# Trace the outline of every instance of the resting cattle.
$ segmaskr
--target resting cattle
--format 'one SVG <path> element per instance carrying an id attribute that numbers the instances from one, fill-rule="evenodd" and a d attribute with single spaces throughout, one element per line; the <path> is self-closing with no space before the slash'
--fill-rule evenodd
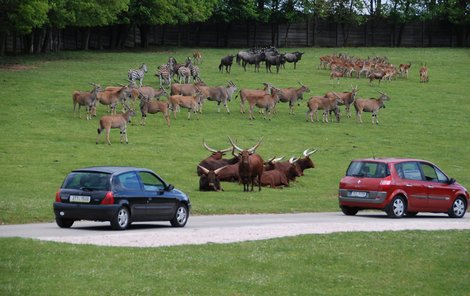
<path id="1" fill-rule="evenodd" d="M 272 160 L 268 161 L 265 165 L 265 171 L 277 170 L 281 172 L 285 175 L 288 180 L 290 180 L 294 181 L 296 177 L 298 177 L 302 175 L 302 171 L 301 171 L 299 166 L 296 164 L 299 159 L 292 157 L 287 161 L 279 162 L 281 161 Z"/>
<path id="2" fill-rule="evenodd" d="M 239 147 L 234 143 L 229 136 L 229 140 L 232 145 L 233 149 L 232 153 L 235 157 L 235 150 L 239 151 L 238 157 L 239 159 L 239 172 L 240 182 L 243 184 L 245 192 L 250 191 L 250 183 L 251 185 L 251 190 L 252 192 L 256 180 L 260 191 L 261 189 L 261 176 L 264 170 L 263 164 L 263 160 L 261 156 L 255 153 L 255 151 L 261 143 L 262 139 L 259 140 L 257 144 L 252 147 L 248 149 L 243 149 Z"/>
<path id="3" fill-rule="evenodd" d="M 223 190 L 220 185 L 220 181 L 218 177 L 219 172 L 224 168 L 224 167 L 216 169 L 217 170 L 210 170 L 202 166 L 198 166 L 198 168 L 202 171 L 202 175 L 200 175 L 199 186 L 199 190 L 202 191 L 223 191 Z"/>
<path id="4" fill-rule="evenodd" d="M 362 113 L 365 112 L 371 112 L 372 114 L 372 123 L 379 124 L 378 117 L 378 113 L 381 108 L 385 108 L 384 101 L 389 100 L 391 98 L 384 93 L 379 91 L 381 95 L 378 99 L 373 98 L 369 99 L 358 99 L 354 102 L 354 106 L 356 110 L 356 121 L 358 118 L 361 124 L 362 122 Z"/>
<path id="5" fill-rule="evenodd" d="M 310 157 L 313 153 L 317 152 L 317 149 L 311 151 L 308 149 L 306 149 L 303 153 L 303 157 L 299 158 L 297 162 L 302 173 L 303 176 L 303 171 L 306 169 L 313 168 L 315 167 L 314 163 Z"/>
<path id="6" fill-rule="evenodd" d="M 261 176 L 261 186 L 268 186 L 271 188 L 281 188 L 284 186 L 289 186 L 289 181 L 285 174 L 279 170 L 275 169 L 267 171 L 264 171 Z"/>
<path id="7" fill-rule="evenodd" d="M 234 148 L 230 147 L 225 149 L 219 150 L 212 148 L 206 144 L 205 140 L 203 138 L 203 144 L 204 148 L 213 153 L 208 157 L 202 160 L 199 164 L 197 169 L 197 173 L 199 176 L 203 173 L 199 167 L 200 166 L 204 167 L 210 170 L 214 170 L 227 165 L 234 164 L 238 162 L 238 157 L 234 157 L 230 159 L 223 159 L 223 155 L 224 156 L 226 152 L 230 151 Z"/>

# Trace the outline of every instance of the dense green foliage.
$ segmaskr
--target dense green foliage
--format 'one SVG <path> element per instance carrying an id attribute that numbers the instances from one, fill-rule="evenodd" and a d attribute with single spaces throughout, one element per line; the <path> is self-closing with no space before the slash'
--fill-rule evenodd
<path id="1" fill-rule="evenodd" d="M 412 62 L 409 79 L 399 78 L 393 81 L 371 86 L 366 79 L 342 79 L 338 85 L 330 80 L 328 71 L 317 69 L 320 55 L 333 54 L 333 49 L 299 49 L 306 52 L 295 71 L 290 63 L 279 74 L 255 73 L 251 67 L 246 73 L 235 63 L 231 74 L 219 73 L 217 68 L 221 57 L 238 50 L 201 49 L 204 61 L 200 65 L 202 78 L 211 86 L 224 85 L 231 79 L 239 88 L 260 88 L 263 82 L 270 82 L 279 87 L 298 86 L 298 80 L 312 89 L 297 106 L 295 115 L 289 115 L 286 103 L 278 105 L 278 111 L 269 122 L 256 113 L 256 120 L 248 121 L 248 114 L 239 114 L 239 97 L 228 103 L 232 112 L 228 115 L 223 108 L 218 114 L 215 102 L 206 102 L 200 119 L 187 120 L 186 110 L 179 113 L 169 129 L 160 114 L 148 116 L 147 126 L 140 126 L 140 111 L 128 129 L 129 145 L 119 144 L 119 131 L 111 131 L 111 146 L 106 145 L 102 136 L 99 146 L 95 144 L 99 117 L 107 113 L 103 105 L 98 106 L 98 117 L 90 121 L 85 120 L 83 108 L 81 120 L 72 114 L 72 93 L 76 90 L 91 90 L 91 82 L 104 86 L 126 83 L 128 68 L 136 68 L 145 61 L 149 67 L 143 83 L 157 88 L 159 84 L 153 74 L 157 66 L 165 63 L 170 55 L 180 61 L 193 53 L 192 49 L 158 49 L 150 51 L 125 53 L 105 52 L 96 53 L 74 52 L 3 59 L 0 72 L 2 107 L 0 111 L 0 122 L 3 131 L 0 147 L 0 223 L 19 223 L 53 220 L 52 203 L 57 189 L 69 171 L 80 167 L 98 165 L 131 165 L 151 168 L 171 183 L 189 194 L 192 200 L 194 214 L 303 212 L 308 211 L 336 211 L 338 181 L 343 175 L 351 159 L 376 156 L 414 157 L 431 160 L 465 186 L 470 187 L 468 145 L 470 138 L 468 131 L 470 103 L 466 96 L 470 91 L 467 74 L 470 64 L 467 50 L 439 49 L 395 49 L 377 48 L 335 49 L 358 57 L 387 56 L 393 64 Z M 223 183 L 224 192 L 199 192 L 196 165 L 210 153 L 202 147 L 203 137 L 210 146 L 220 149 L 230 147 L 227 136 L 232 136 L 241 147 L 251 147 L 263 136 L 263 143 L 257 151 L 266 159 L 276 156 L 299 156 L 306 148 L 319 148 L 318 152 L 312 156 L 317 166 L 283 190 L 265 188 L 261 192 L 243 193 L 240 184 Z M 370 114 L 363 114 L 364 124 L 358 124 L 354 119 L 343 116 L 340 123 L 309 123 L 305 122 L 306 101 L 310 95 L 321 95 L 330 90 L 341 91 L 351 90 L 351 84 L 358 85 L 360 97 L 378 97 L 378 90 L 384 91 L 392 98 L 379 113 L 380 126 L 371 125 Z M 419 83 L 418 69 L 421 62 L 426 62 L 430 72 L 430 82 L 426 84 Z"/>
<path id="2" fill-rule="evenodd" d="M 408 231 L 381 233 L 343 233 L 324 235 L 307 235 L 289 238 L 221 245 L 186 246 L 158 248 L 114 248 L 83 245 L 74 245 L 35 241 L 16 238 L 0 239 L 0 274 L 0 295 L 109 295 L 113 294 L 136 295 L 340 295 L 466 295 L 470 289 L 469 259 L 470 231 Z"/>

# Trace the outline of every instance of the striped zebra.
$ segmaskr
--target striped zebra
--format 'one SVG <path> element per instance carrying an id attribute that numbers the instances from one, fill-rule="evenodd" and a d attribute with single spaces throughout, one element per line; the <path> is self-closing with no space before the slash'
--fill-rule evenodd
<path id="1" fill-rule="evenodd" d="M 128 79 L 133 82 L 135 83 L 136 80 L 139 80 L 140 86 L 141 88 L 143 80 L 145 74 L 148 70 L 146 65 L 145 63 L 141 65 L 139 69 L 129 69 L 128 74 Z"/>
<path id="2" fill-rule="evenodd" d="M 156 76 L 158 76 L 160 81 L 160 87 L 162 87 L 162 85 L 166 85 L 171 86 L 171 80 L 172 74 L 171 67 L 169 64 L 165 64 L 160 66 L 159 65 L 158 70 Z"/>
<path id="3" fill-rule="evenodd" d="M 183 66 L 178 69 L 178 77 L 179 83 L 189 83 L 191 78 L 191 70 L 189 67 Z"/>
<path id="4" fill-rule="evenodd" d="M 200 70 L 198 66 L 194 66 L 191 64 L 190 63 L 190 67 L 189 67 L 191 72 L 191 76 L 193 77 L 194 82 L 196 82 L 201 81 L 200 74 Z"/>

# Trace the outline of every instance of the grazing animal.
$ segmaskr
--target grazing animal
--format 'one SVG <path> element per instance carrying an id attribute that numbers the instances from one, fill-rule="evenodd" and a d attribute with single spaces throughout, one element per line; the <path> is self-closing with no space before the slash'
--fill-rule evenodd
<path id="1" fill-rule="evenodd" d="M 127 129 L 127 125 L 130 120 L 132 116 L 135 116 L 135 111 L 128 108 L 128 111 L 122 114 L 114 115 L 108 115 L 102 116 L 99 122 L 99 128 L 97 129 L 98 135 L 96 141 L 97 145 L 100 135 L 103 130 L 106 130 L 106 140 L 109 145 L 112 145 L 109 139 L 110 129 L 113 128 L 120 128 L 120 142 L 122 143 L 124 137 L 127 145 L 128 144 Z"/>
<path id="2" fill-rule="evenodd" d="M 237 163 L 238 161 L 238 157 L 234 157 L 230 159 L 224 159 L 223 156 L 224 156 L 226 152 L 230 151 L 234 148 L 230 147 L 225 149 L 219 150 L 209 147 L 206 143 L 204 139 L 203 140 L 203 144 L 204 148 L 213 153 L 208 157 L 202 160 L 199 164 L 199 166 L 202 166 L 210 170 L 214 170 L 219 168 L 225 166 Z M 197 174 L 200 176 L 202 172 L 198 166 L 197 170 Z"/>
<path id="3" fill-rule="evenodd" d="M 218 112 L 220 112 L 220 105 L 222 102 L 226 109 L 227 113 L 231 113 L 228 106 L 228 103 L 231 99 L 232 94 L 237 91 L 237 87 L 232 81 L 228 81 L 228 85 L 226 86 L 211 87 L 207 86 L 196 86 L 197 89 L 201 91 L 203 99 L 207 99 L 211 101 L 216 101 L 218 105 Z M 201 104 L 200 112 L 202 113 L 202 106 Z"/>
<path id="4" fill-rule="evenodd" d="M 339 78 L 343 77 L 345 76 L 345 72 L 346 70 L 338 68 L 331 70 L 330 75 L 330 80 L 337 79 L 337 84 L 339 84 Z"/>
<path id="5" fill-rule="evenodd" d="M 342 101 L 338 97 L 334 98 L 330 98 L 322 96 L 312 96 L 308 102 L 307 101 L 307 106 L 309 109 L 306 114 L 306 118 L 307 122 L 310 116 L 310 122 L 314 122 L 313 117 L 315 114 L 315 120 L 318 121 L 318 117 L 317 112 L 319 110 L 324 110 L 323 113 L 322 122 L 328 122 L 328 116 L 331 111 L 335 113 L 336 119 L 338 123 L 340 121 L 338 104 Z"/>
<path id="6" fill-rule="evenodd" d="M 411 62 L 408 64 L 400 64 L 399 67 L 399 71 L 400 75 L 405 77 L 408 78 L 409 71 L 411 67 Z"/>
<path id="7" fill-rule="evenodd" d="M 379 85 L 380 87 L 380 82 L 385 79 L 385 77 L 386 73 L 383 71 L 379 71 L 378 70 L 371 72 L 368 76 L 369 80 L 369 84 L 372 85 L 373 80 L 377 80 L 379 81 Z"/>
<path id="8" fill-rule="evenodd" d="M 254 106 L 266 110 L 265 114 L 264 119 L 269 118 L 267 119 L 271 120 L 272 112 L 274 110 L 275 106 L 279 100 L 280 89 L 272 88 L 271 94 L 266 94 L 250 96 L 246 97 L 249 105 L 249 111 L 250 115 L 249 119 L 251 120 L 255 119 L 253 115 L 254 111 Z"/>
<path id="9" fill-rule="evenodd" d="M 161 112 L 166 121 L 168 127 L 170 127 L 170 119 L 168 107 L 168 102 L 166 101 L 157 101 L 153 100 L 143 95 L 142 96 L 140 104 L 140 110 L 142 115 L 141 124 L 141 125 L 145 125 L 146 124 L 146 120 L 147 114 L 155 114 L 159 112 Z"/>
<path id="10" fill-rule="evenodd" d="M 226 167 L 222 167 L 215 170 L 210 170 L 204 167 L 199 165 L 198 168 L 200 168 L 202 172 L 202 175 L 200 175 L 199 186 L 199 190 L 202 191 L 223 191 L 223 190 L 220 185 L 220 181 L 218 176 L 221 170 L 222 170 Z"/>
<path id="11" fill-rule="evenodd" d="M 303 94 L 306 92 L 310 92 L 310 89 L 306 86 L 299 82 L 298 83 L 302 86 L 299 88 L 290 87 L 288 88 L 280 88 L 281 92 L 279 94 L 279 98 L 281 102 L 288 102 L 289 104 L 289 114 L 294 114 L 295 103 L 296 103 L 298 99 L 302 100 L 303 98 Z"/>
<path id="12" fill-rule="evenodd" d="M 238 156 L 239 160 L 239 173 L 240 181 L 243 185 L 245 191 L 243 192 L 252 191 L 256 180 L 258 185 L 259 191 L 261 191 L 261 176 L 264 170 L 262 157 L 258 154 L 254 153 L 261 143 L 262 139 L 259 140 L 257 144 L 252 147 L 248 149 L 243 149 L 239 147 L 234 143 L 229 136 L 229 140 L 233 148 L 232 152 L 235 157 L 235 149 L 239 152 Z M 250 183 L 251 185 L 251 191 L 250 188 Z"/>
<path id="13" fill-rule="evenodd" d="M 206 86 L 206 84 L 205 83 L 201 81 L 194 84 L 185 84 L 175 83 L 171 85 L 171 88 L 170 95 L 180 95 L 189 96 L 193 95 L 198 91 L 197 87 L 202 86 Z"/>
<path id="14" fill-rule="evenodd" d="M 222 58 L 218 68 L 220 72 L 223 72 L 223 67 L 225 67 L 225 71 L 228 73 L 230 73 L 232 64 L 233 64 L 233 60 L 234 56 L 232 55 L 228 55 Z"/>
<path id="15" fill-rule="evenodd" d="M 141 65 L 139 69 L 129 69 L 128 74 L 128 79 L 133 82 L 137 81 L 138 79 L 141 87 L 144 78 L 145 72 L 146 74 L 148 70 L 146 65 L 145 63 Z"/>
<path id="16" fill-rule="evenodd" d="M 301 171 L 299 166 L 296 164 L 299 159 L 294 157 L 292 157 L 287 161 L 280 162 L 275 159 L 272 159 L 265 163 L 265 171 L 276 170 L 280 171 L 281 173 L 285 175 L 288 180 L 290 180 L 294 181 L 296 177 L 302 176 L 302 171 Z"/>
<path id="17" fill-rule="evenodd" d="M 183 67 L 179 67 L 178 72 L 178 79 L 179 83 L 189 83 L 191 79 L 191 69 L 185 66 L 181 66 Z"/>
<path id="18" fill-rule="evenodd" d="M 75 115 L 76 106 L 78 103 L 78 110 L 79 118 L 81 118 L 80 109 L 81 106 L 85 106 L 86 112 L 86 119 L 91 121 L 92 116 L 96 116 L 96 105 L 97 93 L 102 90 L 100 85 L 96 84 L 92 84 L 94 88 L 89 92 L 75 91 L 72 96 L 73 102 L 73 112 Z"/>
<path id="19" fill-rule="evenodd" d="M 272 170 L 264 171 L 261 176 L 261 186 L 268 186 L 271 188 L 283 188 L 283 186 L 289 186 L 289 181 L 285 174 L 279 170 L 275 169 Z"/>
<path id="20" fill-rule="evenodd" d="M 305 53 L 296 51 L 297 52 L 289 53 L 285 54 L 285 61 L 289 63 L 294 63 L 294 69 L 296 69 L 296 63 L 301 60 L 302 56 Z"/>
<path id="21" fill-rule="evenodd" d="M 169 108 L 174 111 L 173 112 L 174 117 L 176 120 L 176 112 L 179 107 L 188 109 L 188 120 L 190 119 L 191 113 L 192 112 L 194 113 L 197 119 L 199 119 L 198 112 L 201 100 L 201 94 L 202 93 L 198 92 L 196 94 L 191 96 L 173 95 L 169 97 Z"/>
<path id="22" fill-rule="evenodd" d="M 365 112 L 371 112 L 372 114 L 372 123 L 379 124 L 378 117 L 378 113 L 381 108 L 385 108 L 384 101 L 390 100 L 390 97 L 388 96 L 384 93 L 379 91 L 381 95 L 378 99 L 373 98 L 369 99 L 356 99 L 354 103 L 354 106 L 356 110 L 356 121 L 358 118 L 361 124 L 362 122 L 362 113 Z"/>
<path id="23" fill-rule="evenodd" d="M 242 64 L 243 67 L 245 72 L 246 72 L 246 65 L 248 64 L 253 65 L 254 63 L 255 67 L 255 72 L 259 72 L 260 64 L 263 60 L 264 61 L 266 56 L 264 52 L 260 52 L 262 53 L 253 53 L 255 54 L 248 53 L 248 55 L 245 55 L 241 56 Z"/>
<path id="24" fill-rule="evenodd" d="M 202 55 L 201 51 L 197 50 L 195 50 L 193 54 L 193 57 L 196 65 L 197 64 L 202 63 Z"/>
<path id="25" fill-rule="evenodd" d="M 272 73 L 271 68 L 272 64 L 276 66 L 276 73 L 279 73 L 279 68 L 285 63 L 286 59 L 284 54 L 266 54 L 265 56 L 265 60 L 266 72 L 268 72 L 268 69 L 270 73 Z"/>
<path id="26" fill-rule="evenodd" d="M 424 64 L 419 70 L 420 82 L 423 83 L 429 82 L 429 76 L 428 69 Z"/>
<path id="27" fill-rule="evenodd" d="M 239 93 L 240 97 L 240 113 L 245 113 L 244 105 L 247 100 L 248 97 L 255 96 L 261 96 L 265 94 L 270 94 L 271 92 L 272 85 L 268 83 L 263 83 L 265 87 L 261 90 L 257 89 L 241 89 Z"/>
<path id="28" fill-rule="evenodd" d="M 357 85 L 355 87 L 351 85 L 352 89 L 351 92 L 327 92 L 324 97 L 333 98 L 339 98 L 341 102 L 338 102 L 338 105 L 345 105 L 346 112 L 348 117 L 351 117 L 351 106 L 354 102 L 356 98 L 358 90 Z"/>
<path id="29" fill-rule="evenodd" d="M 111 114 L 116 114 L 115 107 L 116 109 L 116 104 L 120 102 L 124 104 L 128 98 L 131 98 L 132 91 L 132 87 L 128 86 L 122 86 L 112 89 L 103 91 L 99 91 L 97 94 L 97 100 L 102 104 L 108 106 L 111 110 Z"/>
<path id="30" fill-rule="evenodd" d="M 167 64 L 158 66 L 157 73 L 154 75 L 159 77 L 160 87 L 163 87 L 164 85 L 171 86 L 171 81 L 173 76 L 172 74 L 171 65 Z"/>

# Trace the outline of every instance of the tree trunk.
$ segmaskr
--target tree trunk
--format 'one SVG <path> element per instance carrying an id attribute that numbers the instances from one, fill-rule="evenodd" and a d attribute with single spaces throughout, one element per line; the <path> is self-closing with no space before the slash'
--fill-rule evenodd
<path id="1" fill-rule="evenodd" d="M 148 48 L 149 44 L 148 36 L 149 30 L 150 29 L 149 25 L 145 24 L 138 26 L 140 31 L 141 42 L 140 44 L 141 48 Z"/>
<path id="2" fill-rule="evenodd" d="M 91 28 L 89 27 L 84 27 L 86 28 L 82 28 L 82 49 L 85 50 L 89 50 L 89 43 L 91 31 Z"/>
<path id="3" fill-rule="evenodd" d="M 52 28 L 48 27 L 46 29 L 45 37 L 42 45 L 41 52 L 44 53 L 48 53 L 51 51 L 52 47 Z"/>
<path id="4" fill-rule="evenodd" d="M 285 43 L 285 47 L 288 47 L 288 43 L 287 39 L 288 41 L 288 36 L 291 24 L 292 23 L 287 23 L 286 30 L 285 38 L 285 42 L 283 43 Z"/>

